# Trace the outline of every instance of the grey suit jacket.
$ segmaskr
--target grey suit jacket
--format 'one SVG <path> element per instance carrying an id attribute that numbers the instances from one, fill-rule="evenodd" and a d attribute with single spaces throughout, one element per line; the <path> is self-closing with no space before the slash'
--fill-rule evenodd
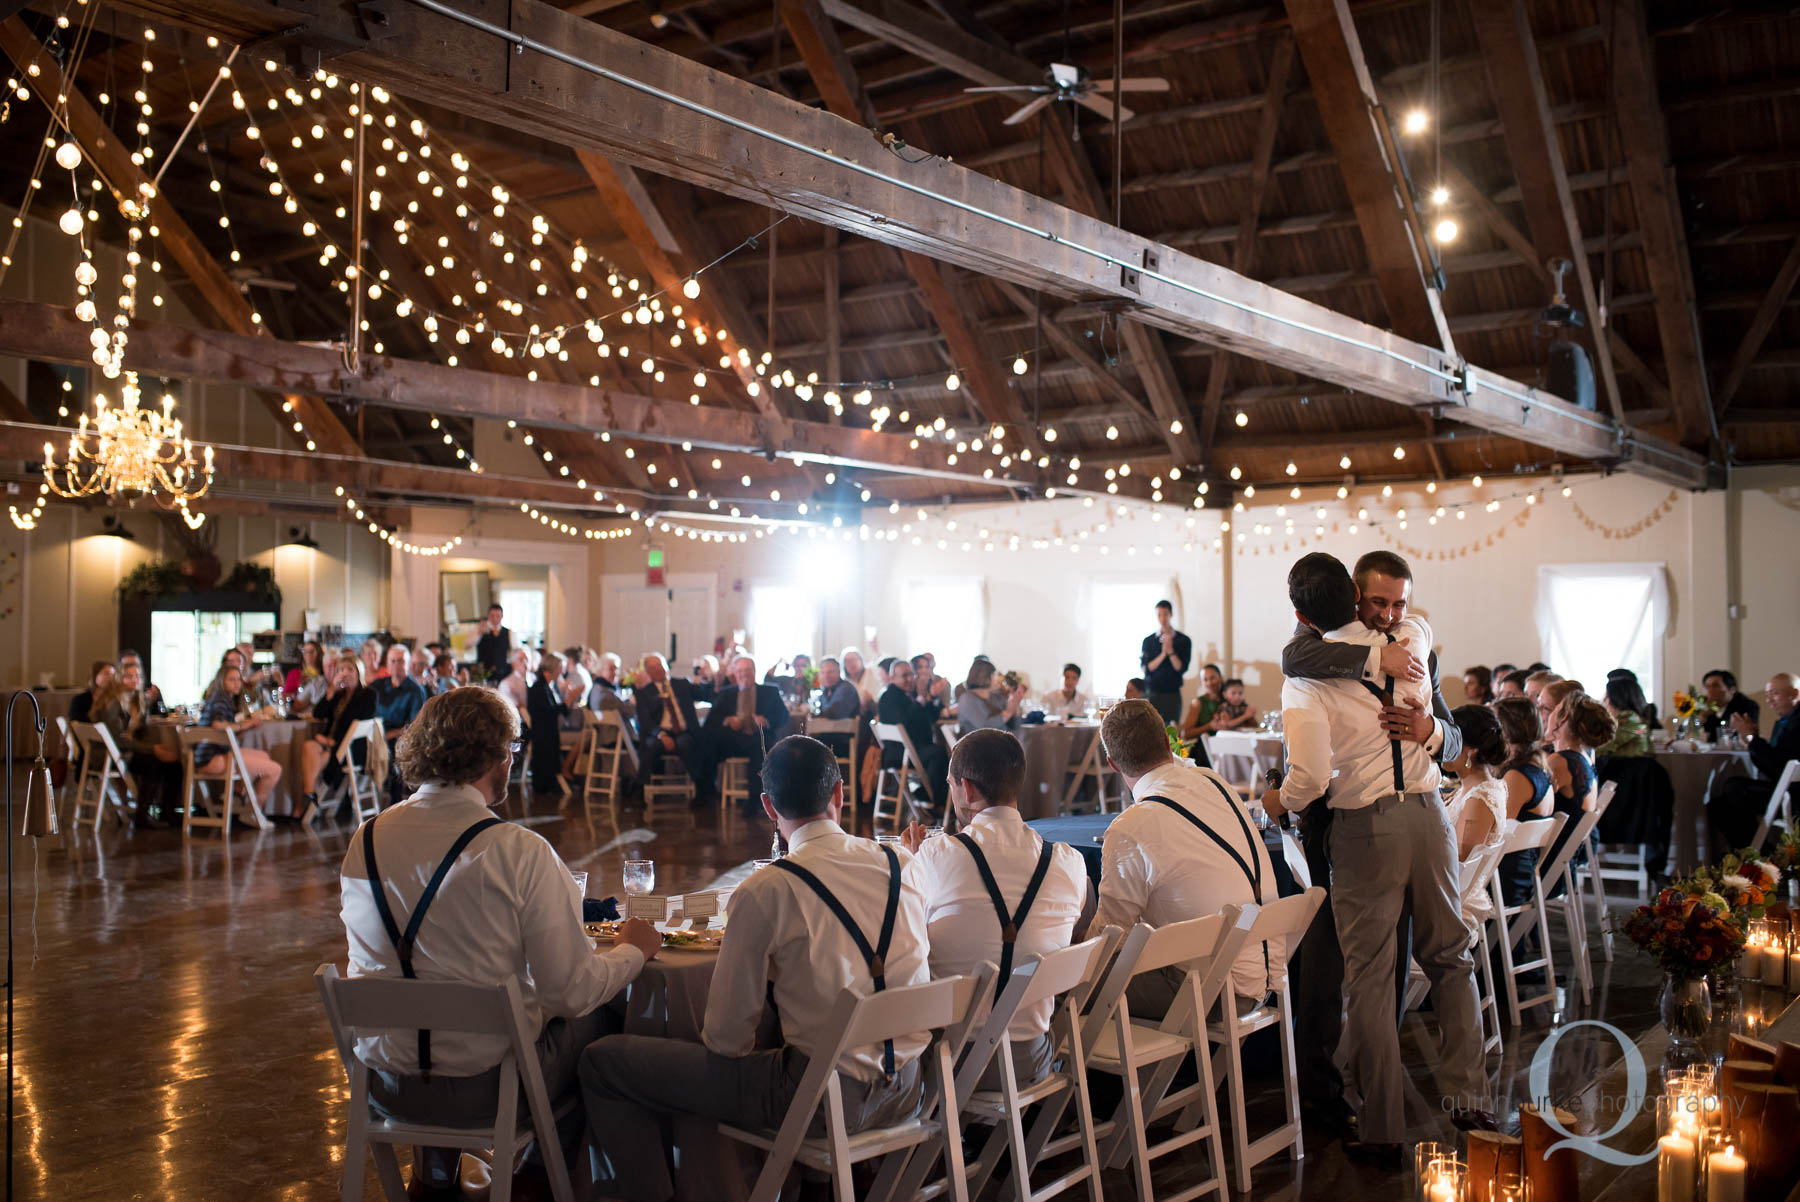
<path id="1" fill-rule="evenodd" d="M 1336 643 L 1325 640 L 1318 632 L 1302 623 L 1297 625 L 1295 633 L 1283 650 L 1282 671 L 1284 676 L 1305 679 L 1362 679 L 1368 660 L 1368 648 L 1347 643 Z M 1435 651 L 1430 654 L 1428 663 L 1432 689 L 1431 711 L 1442 726 L 1444 735 L 1439 761 L 1457 759 L 1462 752 L 1462 737 L 1441 692 L 1438 659 Z"/>

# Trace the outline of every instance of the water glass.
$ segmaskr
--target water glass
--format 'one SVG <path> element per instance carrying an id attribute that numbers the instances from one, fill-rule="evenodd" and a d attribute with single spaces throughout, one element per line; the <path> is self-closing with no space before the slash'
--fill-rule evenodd
<path id="1" fill-rule="evenodd" d="M 654 861 L 646 859 L 629 859 L 624 861 L 622 881 L 623 887 L 627 894 L 636 895 L 646 895 L 653 891 L 655 883 L 655 868 Z"/>
<path id="2" fill-rule="evenodd" d="M 587 895 L 587 888 L 589 877 L 589 872 L 571 870 L 571 875 L 576 885 L 579 895 L 585 899 Z"/>

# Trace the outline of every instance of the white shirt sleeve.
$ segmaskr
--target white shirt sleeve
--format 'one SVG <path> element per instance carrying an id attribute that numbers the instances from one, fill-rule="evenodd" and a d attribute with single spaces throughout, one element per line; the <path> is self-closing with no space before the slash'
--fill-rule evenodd
<path id="1" fill-rule="evenodd" d="M 628 944 L 597 955 L 581 924 L 581 901 L 573 880 L 547 843 L 540 842 L 520 863 L 521 929 L 527 967 L 545 1013 L 568 1018 L 586 1014 L 607 1001 L 639 974 L 645 961 L 641 952 Z"/>
<path id="2" fill-rule="evenodd" d="M 1115 825 L 1106 834 L 1103 845 L 1101 878 L 1099 887 L 1096 929 L 1112 924 L 1127 932 L 1142 918 L 1149 896 L 1147 865 L 1135 838 Z"/>
<path id="3" fill-rule="evenodd" d="M 1331 779 L 1331 743 L 1329 722 L 1318 690 L 1309 681 L 1290 679 L 1284 683 L 1282 698 L 1283 733 L 1286 744 L 1287 769 L 1281 792 L 1282 807 L 1290 812 L 1298 811 L 1325 794 Z"/>
<path id="4" fill-rule="evenodd" d="M 1429 626 L 1422 618 L 1410 615 L 1395 626 L 1392 632 L 1397 642 L 1404 646 L 1423 664 L 1428 664 L 1431 652 L 1432 636 Z M 1417 701 L 1429 712 L 1431 708 L 1431 688 L 1428 675 L 1424 681 L 1396 680 L 1394 691 L 1396 704 L 1404 705 L 1409 700 Z"/>
<path id="5" fill-rule="evenodd" d="M 741 1057 L 755 1050 L 756 1030 L 764 1011 L 773 955 L 773 918 L 762 910 L 760 897 L 740 894 L 733 899 L 728 936 L 722 944 L 711 983 L 701 1041 L 710 1050 L 722 1056 Z"/>

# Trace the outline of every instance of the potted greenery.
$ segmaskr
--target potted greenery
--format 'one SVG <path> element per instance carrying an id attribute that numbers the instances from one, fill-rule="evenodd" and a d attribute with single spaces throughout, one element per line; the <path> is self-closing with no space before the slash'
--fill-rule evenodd
<path id="1" fill-rule="evenodd" d="M 134 568 L 121 579 L 117 587 L 121 597 L 148 600 L 156 600 L 185 593 L 190 587 L 190 579 L 182 563 L 172 559 L 147 560 Z"/>
<path id="2" fill-rule="evenodd" d="M 246 593 L 260 598 L 265 597 L 271 599 L 279 610 L 281 595 L 272 567 L 246 560 L 238 562 L 218 586 L 221 591 Z"/>

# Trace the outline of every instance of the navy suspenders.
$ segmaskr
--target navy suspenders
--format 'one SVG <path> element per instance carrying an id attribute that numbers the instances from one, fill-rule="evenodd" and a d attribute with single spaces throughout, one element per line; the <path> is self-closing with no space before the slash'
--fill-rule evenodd
<path id="1" fill-rule="evenodd" d="M 1162 804 L 1181 816 L 1228 854 L 1244 874 L 1252 889 L 1255 901 L 1259 906 L 1263 904 L 1263 881 L 1261 860 L 1256 856 L 1257 840 L 1234 797 L 1219 781 L 1208 776 L 1207 780 L 1221 793 L 1246 839 L 1251 858 L 1249 862 L 1223 838 L 1187 809 L 1166 796 L 1152 795 L 1142 800 Z M 1266 940 L 1262 946 L 1266 974 L 1270 971 L 1268 946 Z"/>
<path id="2" fill-rule="evenodd" d="M 1394 788 L 1397 794 L 1404 797 L 1406 790 L 1401 745 L 1398 736 L 1390 736 Z M 1373 682 L 1359 679 L 1358 683 L 1373 694 L 1384 707 L 1394 705 L 1393 698 L 1394 678 L 1390 675 L 1385 677 L 1385 687 L 1378 687 Z M 1389 645 L 1396 641 L 1393 635 L 1389 634 L 1385 636 Z"/>
<path id="3" fill-rule="evenodd" d="M 1009 915 L 1003 896 L 984 855 L 975 841 L 966 833 L 958 833 L 953 837 L 965 847 L 973 859 L 1000 923 L 1002 932 L 1001 955 L 995 989 L 996 1000 L 1012 974 L 1016 941 L 1050 867 L 1054 848 L 1048 841 L 1044 843 L 1033 874 L 1016 910 Z"/>
<path id="4" fill-rule="evenodd" d="M 872 946 L 855 920 L 828 887 L 809 871 L 790 859 L 777 860 L 774 866 L 806 884 L 838 919 L 864 959 L 876 993 L 886 989 L 885 960 L 891 943 L 901 892 L 901 872 L 897 857 L 891 847 L 884 845 L 880 848 L 888 859 L 889 877 L 887 902 L 878 941 Z M 895 1070 L 895 1057 L 892 1039 L 883 1042 L 883 1072 L 891 1081 Z"/>
<path id="5" fill-rule="evenodd" d="M 412 959 L 416 938 L 425 915 L 436 896 L 447 873 L 473 839 L 485 830 L 504 821 L 498 817 L 490 817 L 473 824 L 461 833 L 440 862 L 413 911 L 403 933 L 397 924 L 380 879 L 374 847 L 374 818 L 363 825 L 363 843 L 370 887 L 378 913 L 398 954 L 403 978 L 416 979 Z M 421 1075 L 428 1081 L 431 1069 L 430 1030 L 420 1029 L 418 1033 L 418 1056 Z"/>

